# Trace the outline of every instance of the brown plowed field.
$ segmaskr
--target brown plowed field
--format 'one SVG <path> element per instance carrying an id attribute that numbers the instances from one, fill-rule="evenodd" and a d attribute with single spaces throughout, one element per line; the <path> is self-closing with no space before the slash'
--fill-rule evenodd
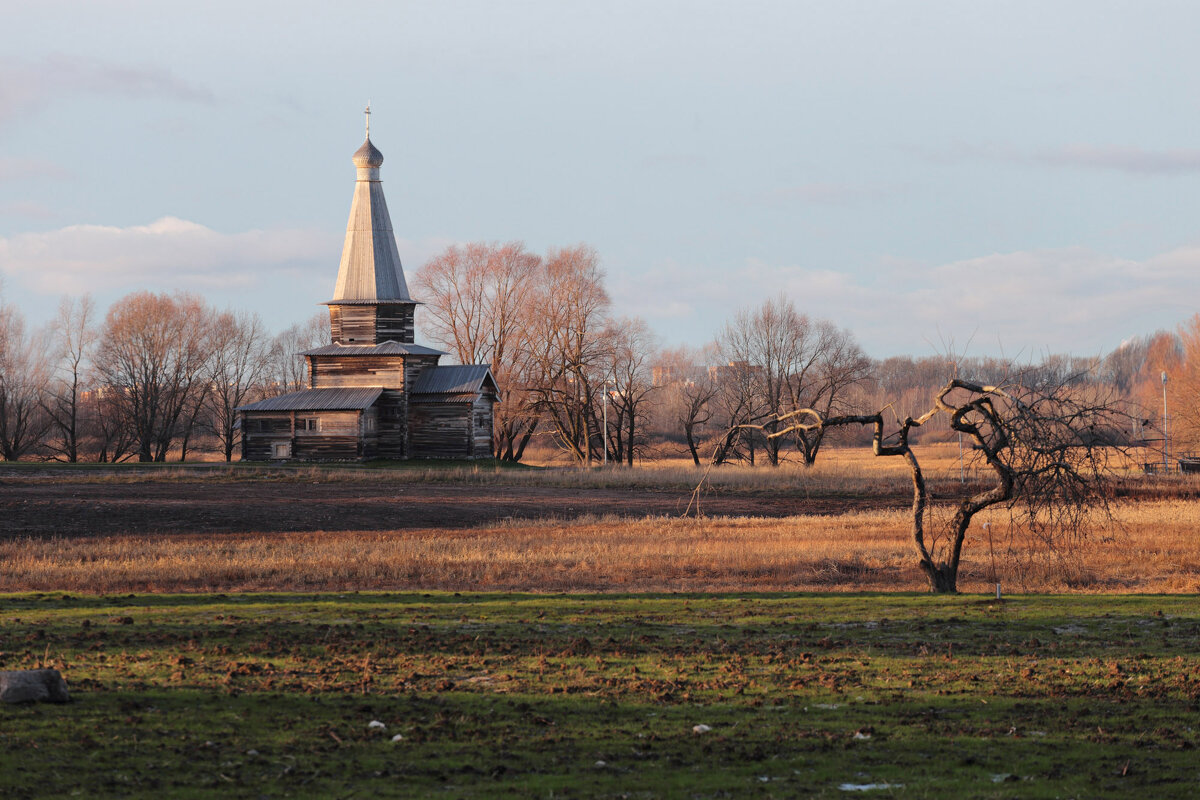
<path id="1" fill-rule="evenodd" d="M 157 533 L 182 534 L 364 530 L 463 529 L 508 519 L 577 518 L 589 515 L 613 515 L 637 518 L 661 515 L 683 515 L 690 499 L 687 491 L 445 485 L 441 484 L 315 483 L 173 481 L 128 483 L 102 483 L 61 480 L 0 484 L 0 536 L 74 536 Z M 703 512 L 710 516 L 784 517 L 799 514 L 836 514 L 857 510 L 907 507 L 906 497 L 819 498 L 717 494 L 704 497 Z"/>

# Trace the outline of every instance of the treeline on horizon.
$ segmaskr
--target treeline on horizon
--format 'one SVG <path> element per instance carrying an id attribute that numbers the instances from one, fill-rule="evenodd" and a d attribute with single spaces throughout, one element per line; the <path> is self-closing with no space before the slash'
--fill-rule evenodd
<path id="1" fill-rule="evenodd" d="M 459 363 L 489 363 L 501 389 L 495 412 L 494 454 L 503 460 L 520 461 L 532 446 L 551 445 L 580 463 L 632 463 L 641 458 L 689 455 L 695 463 L 814 463 L 824 444 L 863 441 L 870 434 L 841 428 L 831 441 L 819 428 L 774 436 L 790 412 L 812 408 L 823 416 L 880 411 L 897 420 L 927 411 L 937 390 L 953 376 L 986 384 L 1048 383 L 1101 393 L 1130 419 L 1130 430 L 1110 433 L 1116 443 L 1164 446 L 1164 373 L 1171 454 L 1187 454 L 1200 443 L 1200 417 L 1193 401 L 1200 378 L 1200 314 L 1178 327 L 1132 339 L 1105 357 L 1049 355 L 1035 362 L 956 356 L 868 358 L 849 329 L 804 313 L 781 293 L 731 315 L 713 342 L 667 349 L 643 319 L 614 315 L 596 252 L 586 245 L 552 249 L 541 257 L 512 242 L 453 245 L 413 274 L 413 295 L 423 301 L 417 329 Z M 103 315 L 89 297 L 65 297 L 56 318 L 42 329 L 31 330 L 17 307 L 0 299 L 0 459 L 108 462 L 184 460 L 202 454 L 232 460 L 238 453 L 237 407 L 308 386 L 307 364 L 300 352 L 330 343 L 327 315 L 322 312 L 272 335 L 253 311 L 214 309 L 196 294 L 140 291 L 117 300 Z M 940 417 L 918 432 L 923 441 L 950 439 L 953 433 Z"/>

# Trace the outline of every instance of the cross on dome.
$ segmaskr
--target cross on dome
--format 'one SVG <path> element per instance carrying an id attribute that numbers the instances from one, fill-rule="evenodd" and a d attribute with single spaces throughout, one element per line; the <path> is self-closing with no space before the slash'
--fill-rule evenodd
<path id="1" fill-rule="evenodd" d="M 366 138 L 363 144 L 354 154 L 352 160 L 357 168 L 365 168 L 378 169 L 382 164 L 384 159 L 382 154 L 371 142 L 369 137 L 370 131 L 370 105 L 369 102 L 364 112 L 366 123 Z"/>

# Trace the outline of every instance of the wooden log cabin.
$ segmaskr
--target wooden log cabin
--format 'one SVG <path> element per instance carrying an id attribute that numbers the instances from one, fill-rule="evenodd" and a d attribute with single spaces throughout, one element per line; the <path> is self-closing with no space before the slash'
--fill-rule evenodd
<path id="1" fill-rule="evenodd" d="M 357 177 L 333 300 L 326 302 L 330 315 L 330 344 L 303 353 L 309 367 L 309 388 L 240 407 L 243 460 L 325 460 L 437 458 L 483 459 L 492 455 L 493 408 L 499 391 L 488 365 L 440 365 L 441 351 L 415 344 L 414 316 L 417 303 L 409 295 L 379 176 L 383 156 L 370 140 L 368 115 L 367 139 L 353 156 Z"/>

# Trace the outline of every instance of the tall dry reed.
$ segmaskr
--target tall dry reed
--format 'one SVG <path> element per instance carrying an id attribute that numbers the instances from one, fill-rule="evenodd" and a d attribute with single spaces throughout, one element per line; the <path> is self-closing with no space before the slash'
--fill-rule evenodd
<path id="1" fill-rule="evenodd" d="M 101 592 L 243 590 L 385 590 L 664 591 L 925 590 L 911 550 L 906 512 L 872 511 L 832 516 L 803 516 L 781 519 L 596 518 L 569 520 L 515 521 L 463 531 L 347 532 L 309 534 L 130 536 L 0 541 L 0 591 L 57 590 Z M 967 542 L 960 589 L 987 592 L 997 577 L 1012 591 L 1194 592 L 1200 589 L 1200 506 L 1184 501 L 1133 503 L 1117 509 L 1118 530 L 1097 529 L 1086 546 L 1066 560 L 1047 554 L 1015 563 L 1000 554 L 993 577 L 992 549 L 982 528 L 974 528 Z M 1004 541 L 1006 518 L 995 512 L 982 517 L 996 541 Z"/>

